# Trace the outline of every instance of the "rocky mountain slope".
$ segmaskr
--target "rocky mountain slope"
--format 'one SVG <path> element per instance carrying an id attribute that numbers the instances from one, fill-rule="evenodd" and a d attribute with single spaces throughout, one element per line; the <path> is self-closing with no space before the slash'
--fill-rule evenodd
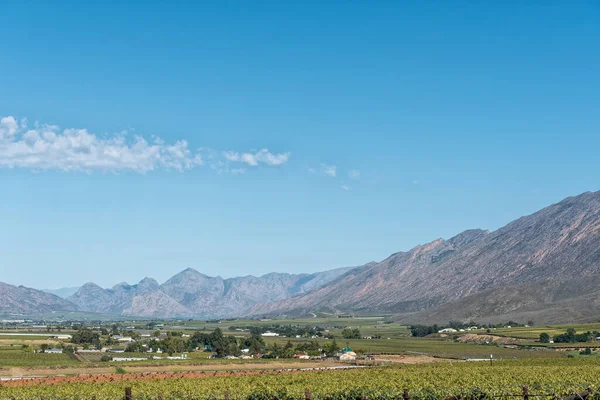
<path id="1" fill-rule="evenodd" d="M 154 279 L 146 278 L 134 285 L 120 283 L 109 289 L 104 289 L 93 283 L 87 283 L 68 299 L 84 311 L 146 317 L 161 317 L 165 318 L 176 317 L 220 318 L 241 315 L 244 310 L 258 303 L 277 301 L 318 287 L 348 272 L 352 268 L 344 268 L 313 274 L 296 274 L 272 273 L 259 277 L 249 276 L 226 279 L 208 276 L 189 268 L 177 274 L 160 286 Z"/>
<path id="2" fill-rule="evenodd" d="M 493 232 L 474 230 L 464 232 L 448 240 L 439 239 L 406 252 L 396 253 L 380 263 L 373 263 L 360 267 L 313 291 L 278 302 L 258 305 L 252 308 L 251 313 L 305 313 L 314 311 L 351 312 L 382 312 L 408 315 L 417 312 L 413 316 L 445 323 L 452 316 L 468 318 L 475 315 L 484 316 L 516 314 L 545 309 L 571 309 L 582 303 L 581 297 L 597 289 L 588 283 L 600 281 L 600 193 L 588 193 L 568 198 L 528 216 L 520 218 Z"/>
<path id="3" fill-rule="evenodd" d="M 51 311 L 76 311 L 78 306 L 55 295 L 22 286 L 15 286 L 0 282 L 0 314 L 4 315 L 13 313 L 20 314 L 33 314 Z"/>

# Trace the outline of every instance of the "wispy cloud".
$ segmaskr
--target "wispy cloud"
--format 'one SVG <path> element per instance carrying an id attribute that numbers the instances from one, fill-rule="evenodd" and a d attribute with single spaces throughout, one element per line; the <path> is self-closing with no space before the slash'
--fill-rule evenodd
<path id="1" fill-rule="evenodd" d="M 168 143 L 156 137 L 149 140 L 139 135 L 130 136 L 127 132 L 110 135 L 98 135 L 90 132 L 86 129 L 61 129 L 55 125 L 43 125 L 36 122 L 30 130 L 25 117 L 19 121 L 14 116 L 0 117 L 0 167 L 9 168 L 25 168 L 33 170 L 91 171 L 132 171 L 142 173 L 160 169 L 181 171 L 204 165 L 204 155 L 210 159 L 210 165 L 225 164 L 220 152 L 204 148 L 192 152 L 186 140 L 178 140 L 173 143 Z M 253 154 L 247 153 L 237 156 L 241 162 L 251 165 L 262 163 L 269 166 L 277 166 L 285 163 L 289 157 L 289 153 L 273 154 L 264 149 Z M 246 171 L 243 167 L 230 171 L 238 174 Z M 229 153 L 224 157 L 228 162 L 235 153 Z"/>
<path id="2" fill-rule="evenodd" d="M 360 171 L 355 169 L 348 171 L 348 177 L 355 180 L 360 178 Z"/>
<path id="3" fill-rule="evenodd" d="M 336 177 L 337 173 L 337 167 L 335 166 L 323 164 L 321 165 L 321 169 L 323 172 L 325 174 L 332 177 Z"/>
<path id="4" fill-rule="evenodd" d="M 257 166 L 260 164 L 271 166 L 278 166 L 286 163 L 290 156 L 289 152 L 277 154 L 270 153 L 268 149 L 264 148 L 254 153 L 240 153 L 229 151 L 223 153 L 226 160 L 232 162 L 238 162 L 246 164 L 250 166 Z"/>
<path id="5" fill-rule="evenodd" d="M 352 190 L 351 189 L 351 187 L 345 184 L 341 185 L 341 188 L 346 191 Z"/>

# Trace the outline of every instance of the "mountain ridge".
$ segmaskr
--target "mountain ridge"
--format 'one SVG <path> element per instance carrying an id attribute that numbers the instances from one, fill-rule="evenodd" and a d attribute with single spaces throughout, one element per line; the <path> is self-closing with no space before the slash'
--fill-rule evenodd
<path id="1" fill-rule="evenodd" d="M 477 229 L 464 231 L 447 240 L 438 239 L 405 252 L 395 253 L 379 263 L 362 266 L 316 290 L 274 303 L 265 303 L 252 307 L 250 315 L 275 314 L 303 314 L 320 311 L 333 312 L 384 313 L 443 318 L 452 316 L 468 318 L 443 305 L 460 304 L 465 308 L 486 300 L 472 296 L 470 304 L 465 298 L 485 291 L 527 285 L 530 291 L 542 293 L 545 289 L 542 282 L 552 279 L 570 286 L 574 284 L 570 277 L 600 277 L 600 192 L 587 192 L 576 196 L 572 196 L 529 215 L 521 217 L 492 232 Z M 524 304 L 519 305 L 518 295 L 513 297 L 513 310 L 526 309 Z M 437 306 L 447 313 L 429 314 L 424 310 L 435 310 Z M 564 301 L 578 302 L 574 293 Z M 501 312 L 490 307 L 487 311 L 495 315 Z M 559 303 L 554 300 L 545 306 L 552 307 Z M 501 301 L 497 295 L 494 301 Z M 487 300 L 492 306 L 493 300 Z"/>
<path id="2" fill-rule="evenodd" d="M 92 282 L 88 282 L 67 299 L 83 311 L 141 317 L 166 318 L 182 317 L 215 318 L 238 316 L 244 310 L 259 302 L 280 300 L 298 293 L 302 293 L 324 284 L 351 269 L 350 267 L 308 274 L 270 273 L 259 276 L 250 275 L 225 279 L 219 276 L 211 277 L 193 268 L 187 268 L 174 275 L 162 284 L 152 278 L 146 277 L 136 284 L 131 285 L 125 282 L 118 283 L 111 288 L 103 288 Z"/>

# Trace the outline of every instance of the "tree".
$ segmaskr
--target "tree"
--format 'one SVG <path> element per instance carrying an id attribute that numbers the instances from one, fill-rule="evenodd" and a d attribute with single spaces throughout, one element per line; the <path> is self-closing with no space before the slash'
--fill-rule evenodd
<path id="1" fill-rule="evenodd" d="M 332 356 L 336 354 L 340 351 L 340 349 L 335 339 L 334 340 L 323 347 L 323 349 L 328 356 Z"/>
<path id="2" fill-rule="evenodd" d="M 544 332 L 540 334 L 539 339 L 541 343 L 549 343 L 550 341 L 550 335 L 548 333 Z"/>
<path id="3" fill-rule="evenodd" d="M 347 339 L 359 339 L 362 337 L 358 328 L 350 329 L 352 328 L 344 328 L 342 331 L 342 338 Z"/>
<path id="4" fill-rule="evenodd" d="M 83 328 L 75 332 L 72 336 L 71 342 L 77 344 L 91 344 L 95 346 L 100 342 L 100 336 L 98 333 L 94 332 L 87 328 Z"/>
<path id="5" fill-rule="evenodd" d="M 42 352 L 43 353 L 44 353 L 48 350 L 49 346 L 48 344 L 44 343 L 43 344 L 42 343 L 40 347 Z"/>

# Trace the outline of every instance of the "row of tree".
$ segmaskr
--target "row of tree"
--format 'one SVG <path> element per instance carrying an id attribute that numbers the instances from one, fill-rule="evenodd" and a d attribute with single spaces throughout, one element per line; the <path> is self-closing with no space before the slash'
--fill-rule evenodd
<path id="1" fill-rule="evenodd" d="M 541 343 L 549 343 L 552 339 L 554 343 L 580 343 L 587 342 L 595 338 L 600 336 L 600 332 L 596 331 L 592 332 L 588 331 L 584 333 L 577 333 L 574 328 L 568 328 L 565 333 L 560 334 L 556 335 L 552 338 L 548 333 L 544 332 L 540 334 L 539 339 Z"/>

